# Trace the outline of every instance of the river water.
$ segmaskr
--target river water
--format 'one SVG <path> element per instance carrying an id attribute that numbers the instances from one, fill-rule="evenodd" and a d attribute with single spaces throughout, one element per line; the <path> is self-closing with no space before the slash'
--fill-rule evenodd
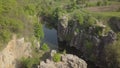
<path id="1" fill-rule="evenodd" d="M 52 49 L 58 49 L 58 44 L 57 37 L 57 33 L 56 29 L 49 27 L 45 24 L 43 24 L 44 37 L 43 42 L 48 44 L 51 50 Z"/>

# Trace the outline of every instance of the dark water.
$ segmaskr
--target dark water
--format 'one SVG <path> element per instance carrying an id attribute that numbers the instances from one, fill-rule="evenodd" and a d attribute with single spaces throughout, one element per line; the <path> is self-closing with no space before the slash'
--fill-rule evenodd
<path id="1" fill-rule="evenodd" d="M 48 44 L 51 49 L 58 49 L 58 44 L 57 37 L 57 33 L 56 29 L 49 27 L 45 24 L 43 24 L 44 36 L 44 40 L 43 41 Z"/>

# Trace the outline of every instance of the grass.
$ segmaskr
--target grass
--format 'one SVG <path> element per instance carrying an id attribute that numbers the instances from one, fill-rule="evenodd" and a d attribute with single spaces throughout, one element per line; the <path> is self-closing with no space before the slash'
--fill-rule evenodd
<path id="1" fill-rule="evenodd" d="M 120 17 L 120 12 L 92 12 L 92 14 L 97 15 L 103 16 L 106 17 Z"/>
<path id="2" fill-rule="evenodd" d="M 119 17 L 120 19 L 120 12 L 86 12 L 96 17 L 100 17 L 106 19 L 108 19 L 112 17 Z"/>
<path id="3" fill-rule="evenodd" d="M 94 7 L 98 6 L 96 1 L 94 2 L 88 2 L 86 3 L 87 7 Z M 120 2 L 114 1 L 106 1 L 109 3 L 106 5 L 120 5 Z M 104 4 L 103 6 L 105 6 Z"/>
<path id="4" fill-rule="evenodd" d="M 112 5 L 120 5 L 120 2 L 114 1 L 108 1 L 108 3 L 110 3 Z"/>

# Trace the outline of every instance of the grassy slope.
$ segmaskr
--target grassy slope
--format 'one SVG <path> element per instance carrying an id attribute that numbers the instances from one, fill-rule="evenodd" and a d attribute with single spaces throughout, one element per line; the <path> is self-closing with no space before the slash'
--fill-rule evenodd
<path id="1" fill-rule="evenodd" d="M 112 16 L 116 17 L 120 17 L 120 11 L 118 11 L 120 8 L 120 2 L 114 1 L 109 1 L 107 2 L 111 5 L 103 6 L 95 6 L 95 4 L 97 2 L 89 2 L 94 5 L 93 7 L 88 7 L 83 9 L 85 10 L 89 13 L 95 16 L 109 17 L 114 17 Z"/>

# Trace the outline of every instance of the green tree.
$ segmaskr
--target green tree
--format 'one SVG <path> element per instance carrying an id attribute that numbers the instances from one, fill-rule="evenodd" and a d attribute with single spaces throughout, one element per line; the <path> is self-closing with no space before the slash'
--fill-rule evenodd
<path id="1" fill-rule="evenodd" d="M 61 55 L 59 53 L 55 53 L 57 54 L 54 54 L 53 59 L 54 62 L 60 62 L 61 58 Z"/>
<path id="2" fill-rule="evenodd" d="M 48 45 L 45 43 L 44 43 L 41 48 L 43 51 L 48 51 L 49 49 Z"/>
<path id="3" fill-rule="evenodd" d="M 30 15 L 34 15 L 35 13 L 35 9 L 36 9 L 34 5 L 35 4 L 28 4 L 27 7 L 26 5 L 24 9 L 26 13 Z"/>
<path id="4" fill-rule="evenodd" d="M 34 35 L 39 41 L 39 39 L 44 37 L 43 29 L 42 28 L 42 24 L 40 23 L 35 23 L 34 26 Z"/>
<path id="5" fill-rule="evenodd" d="M 74 18 L 81 26 L 83 24 L 84 20 L 83 16 L 81 15 L 83 14 L 77 13 L 74 14 Z"/>

